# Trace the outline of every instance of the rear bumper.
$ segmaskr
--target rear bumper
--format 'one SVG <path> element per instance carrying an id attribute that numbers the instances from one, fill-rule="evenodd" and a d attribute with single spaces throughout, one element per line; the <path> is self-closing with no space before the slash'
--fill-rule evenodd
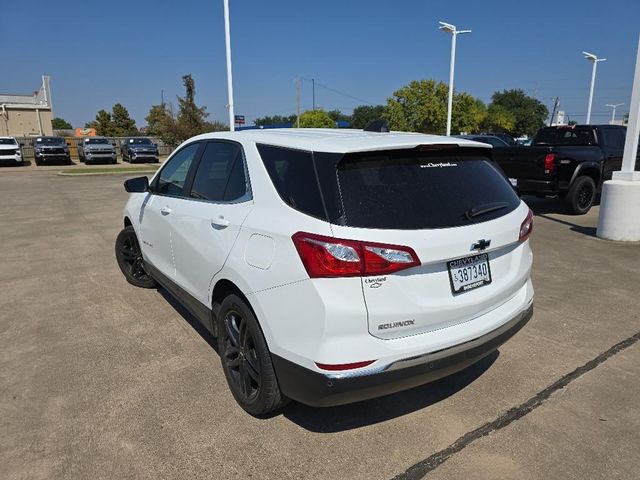
<path id="1" fill-rule="evenodd" d="M 533 312 L 533 304 L 491 332 L 470 341 L 438 351 L 398 361 L 379 370 L 367 370 L 350 373 L 325 374 L 310 370 L 276 355 L 271 355 L 281 391 L 288 397 L 307 405 L 321 407 L 340 405 L 369 399 L 401 391 L 439 379 L 457 372 L 475 363 L 494 351 L 522 328 L 531 319 Z"/>

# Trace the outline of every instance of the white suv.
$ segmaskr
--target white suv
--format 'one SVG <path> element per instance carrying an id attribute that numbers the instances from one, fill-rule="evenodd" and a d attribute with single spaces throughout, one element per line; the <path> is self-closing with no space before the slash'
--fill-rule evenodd
<path id="1" fill-rule="evenodd" d="M 132 193 L 124 211 L 124 228 L 116 240 L 116 258 L 128 282 L 143 287 L 164 286 L 218 337 L 219 351 L 227 381 L 236 400 L 248 412 L 258 416 L 280 408 L 288 397 L 312 406 L 330 406 L 362 400 L 414 387 L 463 369 L 497 349 L 532 317 L 534 294 L 530 278 L 532 254 L 527 240 L 532 229 L 532 214 L 491 159 L 491 146 L 461 139 L 408 133 L 380 133 L 350 130 L 281 129 L 215 133 L 193 137 L 178 148 L 149 183 L 145 176 L 125 181 L 126 190 Z"/>

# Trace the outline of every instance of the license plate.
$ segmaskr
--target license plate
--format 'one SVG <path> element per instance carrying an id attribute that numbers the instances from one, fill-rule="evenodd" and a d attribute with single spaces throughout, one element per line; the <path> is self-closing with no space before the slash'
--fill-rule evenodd
<path id="1" fill-rule="evenodd" d="M 484 253 L 469 257 L 449 261 L 447 264 L 451 288 L 453 294 L 463 293 L 488 284 L 492 282 L 488 254 Z"/>
<path id="2" fill-rule="evenodd" d="M 509 178 L 509 181 L 513 187 L 517 187 L 518 185 L 518 180 L 514 178 Z"/>

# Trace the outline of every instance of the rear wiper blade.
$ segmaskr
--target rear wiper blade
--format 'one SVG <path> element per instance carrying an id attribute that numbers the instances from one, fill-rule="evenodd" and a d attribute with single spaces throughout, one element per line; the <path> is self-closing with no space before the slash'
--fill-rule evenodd
<path id="1" fill-rule="evenodd" d="M 466 218 L 470 219 L 493 212 L 499 210 L 503 209 L 509 206 L 509 202 L 494 202 L 480 205 L 472 208 L 465 212 Z"/>

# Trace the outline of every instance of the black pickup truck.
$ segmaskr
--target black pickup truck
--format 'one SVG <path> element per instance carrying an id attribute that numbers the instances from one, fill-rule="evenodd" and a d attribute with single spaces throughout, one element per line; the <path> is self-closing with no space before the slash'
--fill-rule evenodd
<path id="1" fill-rule="evenodd" d="M 626 131 L 626 127 L 614 125 L 577 125 L 546 127 L 538 131 L 529 147 L 522 146 L 492 149 L 494 160 L 499 164 L 520 195 L 530 194 L 540 196 L 559 196 L 564 199 L 570 211 L 575 214 L 584 214 L 589 211 L 604 181 L 611 179 L 613 172 L 621 169 Z M 636 163 L 636 169 L 640 168 L 640 162 Z"/>

